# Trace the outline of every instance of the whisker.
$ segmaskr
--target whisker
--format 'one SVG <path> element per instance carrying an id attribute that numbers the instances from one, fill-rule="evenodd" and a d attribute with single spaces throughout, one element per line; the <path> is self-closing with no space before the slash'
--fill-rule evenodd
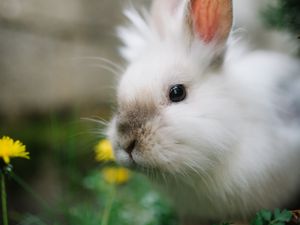
<path id="1" fill-rule="evenodd" d="M 120 72 L 113 68 L 104 64 L 88 64 L 90 65 L 85 65 L 87 66 L 96 68 L 100 68 L 112 73 L 112 74 L 116 76 L 120 76 Z"/>
<path id="2" fill-rule="evenodd" d="M 108 124 L 108 122 L 102 119 L 96 119 L 84 117 L 80 119 L 82 120 L 90 122 L 93 122 L 99 124 L 103 126 L 107 126 Z"/>
<path id="3" fill-rule="evenodd" d="M 102 119 L 104 118 L 99 116 L 99 115 L 94 115 L 90 117 L 87 118 L 93 119 L 104 122 L 108 123 L 108 121 L 104 119 Z M 84 118 L 85 118 L 85 117 L 84 116 Z"/>
<path id="4" fill-rule="evenodd" d="M 87 136 L 91 134 L 91 132 L 89 131 L 83 131 L 81 132 L 76 132 L 76 133 L 69 136 L 70 138 L 74 138 L 78 137 Z"/>
<path id="5" fill-rule="evenodd" d="M 97 135 L 104 136 L 105 136 L 104 132 L 105 134 L 104 130 L 98 129 L 99 130 L 96 129 L 94 130 L 89 130 L 89 132 L 87 133 L 92 134 L 99 136 Z"/>
<path id="6" fill-rule="evenodd" d="M 108 59 L 101 57 L 89 56 L 85 56 L 83 57 L 73 57 L 74 60 L 97 60 L 108 64 L 114 67 L 114 69 L 117 69 L 119 73 L 120 72 L 124 72 L 125 70 L 125 68 L 119 65 Z"/>

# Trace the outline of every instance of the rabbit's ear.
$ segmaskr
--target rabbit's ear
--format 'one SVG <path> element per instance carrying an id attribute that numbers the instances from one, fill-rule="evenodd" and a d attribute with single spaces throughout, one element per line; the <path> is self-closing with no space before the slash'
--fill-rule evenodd
<path id="1" fill-rule="evenodd" d="M 188 17 L 191 22 L 193 32 L 195 36 L 199 38 L 206 43 L 216 42 L 217 44 L 224 43 L 227 39 L 231 30 L 232 26 L 233 17 L 232 6 L 232 0 L 190 0 L 190 12 Z"/>
<path id="2" fill-rule="evenodd" d="M 205 43 L 215 42 L 217 44 L 224 43 L 228 37 L 232 27 L 233 16 L 232 9 L 232 0 L 154 0 L 152 7 L 152 23 L 161 36 L 169 35 L 170 30 L 174 34 L 186 34 L 187 30 L 191 34 L 189 35 L 199 39 Z"/>
<path id="3" fill-rule="evenodd" d="M 154 0 L 152 4 L 151 14 L 152 16 L 151 22 L 154 27 L 158 32 L 160 36 L 165 37 L 165 36 L 171 34 L 168 32 L 172 32 L 174 35 L 174 32 L 181 32 L 182 29 L 185 24 L 186 16 L 186 10 L 188 1 L 184 0 Z"/>

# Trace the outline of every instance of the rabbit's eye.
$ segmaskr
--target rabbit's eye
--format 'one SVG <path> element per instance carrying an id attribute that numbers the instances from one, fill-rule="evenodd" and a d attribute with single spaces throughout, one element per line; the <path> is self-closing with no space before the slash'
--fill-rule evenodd
<path id="1" fill-rule="evenodd" d="M 184 86 L 185 85 L 179 84 L 177 84 L 175 85 L 170 88 L 169 95 L 169 99 L 173 102 L 179 102 L 183 101 L 186 97 L 186 90 Z"/>

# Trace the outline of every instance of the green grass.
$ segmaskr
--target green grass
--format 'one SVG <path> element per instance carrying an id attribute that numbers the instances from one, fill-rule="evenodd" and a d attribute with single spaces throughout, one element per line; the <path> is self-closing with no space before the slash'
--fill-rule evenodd
<path id="1" fill-rule="evenodd" d="M 94 146 L 102 136 L 89 132 L 101 129 L 93 124 L 80 120 L 80 116 L 76 114 L 62 118 L 57 115 L 53 115 L 14 122 L 3 121 L 0 131 L 0 136 L 7 135 L 24 143 L 31 156 L 31 160 L 13 159 L 13 170 L 17 177 L 9 179 L 7 183 L 9 215 L 10 224 L 27 225 L 153 225 L 177 225 L 177 219 L 172 209 L 164 198 L 156 191 L 145 177 L 140 174 L 132 173 L 129 181 L 122 185 L 111 185 L 104 180 L 101 171 L 107 165 L 97 163 L 94 159 Z M 107 224 L 103 224 L 103 217 L 111 203 Z M 54 191 L 58 189 L 58 194 Z"/>

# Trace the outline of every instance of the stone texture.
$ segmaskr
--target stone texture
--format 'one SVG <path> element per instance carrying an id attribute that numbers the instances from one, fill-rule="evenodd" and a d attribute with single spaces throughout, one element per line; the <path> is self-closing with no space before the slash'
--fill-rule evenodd
<path id="1" fill-rule="evenodd" d="M 105 58 L 121 65 L 122 61 L 117 54 L 118 41 L 115 35 L 115 27 L 125 22 L 120 8 L 128 2 L 120 0 L 50 0 L 0 0 L 0 115 L 19 115 L 26 112 L 37 111 L 45 112 L 65 107 L 70 107 L 78 105 L 109 104 L 114 98 L 114 92 L 113 88 L 115 79 L 113 74 L 106 69 L 101 69 L 102 61 L 96 57 Z M 139 4 L 144 2 L 140 0 L 135 0 Z"/>

